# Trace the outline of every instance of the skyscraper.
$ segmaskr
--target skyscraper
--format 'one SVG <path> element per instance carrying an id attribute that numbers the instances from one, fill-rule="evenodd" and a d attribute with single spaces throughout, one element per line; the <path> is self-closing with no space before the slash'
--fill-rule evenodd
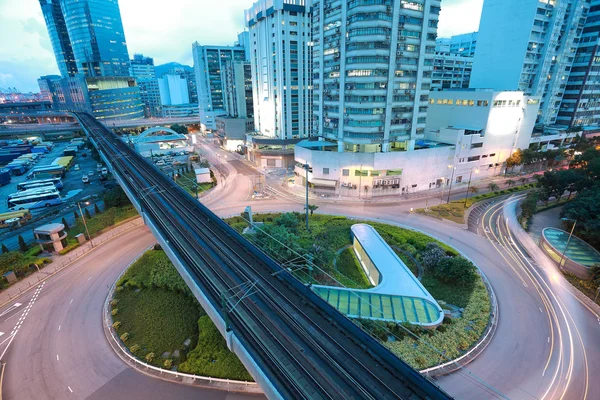
<path id="1" fill-rule="evenodd" d="M 72 76 L 77 72 L 77 67 L 65 21 L 59 0 L 40 0 L 40 4 L 56 59 L 60 73 L 63 77 Z"/>
<path id="2" fill-rule="evenodd" d="M 150 57 L 145 57 L 141 54 L 135 54 L 132 60 L 131 58 L 130 75 L 135 78 L 140 89 L 141 100 L 144 102 L 145 114 L 148 117 L 158 117 L 162 115 L 161 108 L 161 102 L 158 82 L 155 71 L 154 60 Z"/>
<path id="3" fill-rule="evenodd" d="M 40 80 L 44 85 L 55 90 L 59 96 L 51 95 L 50 98 L 77 97 L 70 99 L 66 98 L 57 106 L 66 108 L 71 107 L 92 112 L 98 118 L 122 118 L 131 119 L 143 117 L 143 108 L 140 97 L 140 93 L 135 80 L 129 76 L 130 64 L 117 0 L 39 0 L 51 39 L 58 66 L 64 82 L 54 82 L 50 85 L 46 85 L 47 80 Z"/>
<path id="4" fill-rule="evenodd" d="M 227 116 L 227 109 L 224 94 L 225 90 L 223 81 L 222 72 L 225 68 L 225 63 L 233 61 L 242 61 L 245 59 L 244 48 L 239 46 L 204 46 L 195 41 L 192 47 L 200 116 L 201 124 L 207 129 L 216 130 L 216 116 Z"/>
<path id="5" fill-rule="evenodd" d="M 565 91 L 568 78 L 589 8 L 589 2 L 585 0 L 485 0 L 483 7 L 470 85 L 471 88 L 491 88 L 495 90 L 520 90 L 529 95 L 541 97 L 538 122 L 547 125 L 556 123 L 559 107 Z"/>
<path id="6" fill-rule="evenodd" d="M 370 153 L 414 149 L 416 139 L 423 138 L 433 64 L 440 0 L 427 0 L 419 2 L 384 0 L 320 0 L 313 3 L 312 23 L 314 94 L 314 114 L 313 135 L 335 140 L 339 151 L 346 151 Z"/>

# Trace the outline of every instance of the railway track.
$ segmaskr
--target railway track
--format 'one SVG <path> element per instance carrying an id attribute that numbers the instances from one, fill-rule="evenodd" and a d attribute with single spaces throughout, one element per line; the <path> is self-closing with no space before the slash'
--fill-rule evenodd
<path id="1" fill-rule="evenodd" d="M 77 118 L 98 147 L 111 162 L 131 192 L 137 194 L 137 200 L 146 214 L 168 240 L 169 244 L 213 305 L 225 304 L 220 314 L 282 397 L 298 399 L 414 399 L 418 398 L 439 399 L 450 398 L 441 389 L 396 357 L 378 342 L 340 314 L 271 259 L 184 191 L 155 167 L 140 156 L 103 125 L 88 114 L 76 113 Z M 223 299 L 241 288 L 249 288 L 251 294 L 245 293 L 230 301 Z"/>

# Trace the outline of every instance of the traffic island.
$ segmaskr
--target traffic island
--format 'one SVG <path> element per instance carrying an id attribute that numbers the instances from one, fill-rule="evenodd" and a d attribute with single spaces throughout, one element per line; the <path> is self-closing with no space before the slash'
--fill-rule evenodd
<path id="1" fill-rule="evenodd" d="M 123 361 L 142 372 L 163 379 L 201 386 L 254 393 L 262 393 L 235 355 L 229 351 L 222 336 L 196 300 L 164 252 L 157 245 L 143 254 L 126 269 L 110 291 L 105 304 L 105 331 L 112 347 Z"/>
<path id="2" fill-rule="evenodd" d="M 491 287 L 484 276 L 472 263 L 461 256 L 454 248 L 420 232 L 371 221 L 362 221 L 339 216 L 317 214 L 309 217 L 309 230 L 305 226 L 303 213 L 267 214 L 253 214 L 254 233 L 245 236 L 299 279 L 317 291 L 328 296 L 326 301 L 340 305 L 340 301 L 331 298 L 331 290 L 325 291 L 317 289 L 321 286 L 372 290 L 373 285 L 349 249 L 339 250 L 352 245 L 351 226 L 361 222 L 366 222 L 372 226 L 411 271 L 418 272 L 418 263 L 423 264 L 424 271 L 421 283 L 434 299 L 438 301 L 448 316 L 436 329 L 428 329 L 406 322 L 390 322 L 364 318 L 352 318 L 355 322 L 381 341 L 394 353 L 415 368 L 433 375 L 451 372 L 474 359 L 485 347 L 493 335 L 497 318 L 496 305 Z M 248 226 L 247 215 L 242 215 L 224 220 L 241 233 Z"/>

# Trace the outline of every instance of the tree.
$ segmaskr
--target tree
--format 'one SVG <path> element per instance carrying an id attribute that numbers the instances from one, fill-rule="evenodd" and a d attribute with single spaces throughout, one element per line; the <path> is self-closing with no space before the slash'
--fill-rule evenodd
<path id="1" fill-rule="evenodd" d="M 77 212 L 75 211 L 74 210 L 73 215 L 76 221 L 79 217 L 79 216 Z"/>
<path id="2" fill-rule="evenodd" d="M 183 125 L 177 124 L 173 124 L 175 125 L 171 125 L 170 128 L 171 129 L 176 132 L 182 134 L 187 134 L 188 132 L 187 127 L 186 127 Z"/>
<path id="3" fill-rule="evenodd" d="M 69 225 L 65 217 L 63 217 L 61 221 L 61 222 L 64 226 L 65 229 L 68 230 L 70 229 Z"/>
<path id="4" fill-rule="evenodd" d="M 310 212 L 311 217 L 312 216 L 315 210 L 316 211 L 319 207 L 316 205 L 308 205 L 308 208 Z"/>
<path id="5" fill-rule="evenodd" d="M 469 192 L 472 193 L 478 193 L 479 189 L 475 186 L 470 186 L 469 188 Z"/>
<path id="6" fill-rule="evenodd" d="M 521 216 L 524 218 L 529 220 L 533 215 L 536 210 L 539 197 L 539 193 L 536 191 L 532 191 L 527 194 L 525 200 L 521 204 L 521 212 L 522 210 Z"/>
<path id="7" fill-rule="evenodd" d="M 94 211 L 96 215 L 100 214 L 101 211 L 100 210 L 97 204 L 98 203 L 94 203 Z"/>
<path id="8" fill-rule="evenodd" d="M 92 218 L 90 213 L 88 209 L 86 208 L 84 208 L 84 210 L 85 218 L 89 220 Z"/>
<path id="9" fill-rule="evenodd" d="M 438 265 L 443 259 L 447 257 L 445 250 L 440 247 L 437 243 L 431 242 L 426 245 L 426 248 L 423 252 L 421 256 L 421 261 L 424 267 L 429 271 L 434 271 Z"/>
<path id="10" fill-rule="evenodd" d="M 9 250 L 5 244 L 3 243 L 2 242 L 1 247 L 2 253 L 4 254 L 9 252 Z"/>
<path id="11" fill-rule="evenodd" d="M 575 198 L 566 204 L 561 213 L 561 217 L 577 220 L 576 230 L 576 234 L 584 240 L 595 247 L 600 249 L 600 186 L 595 186 L 584 190 Z"/>
<path id="12" fill-rule="evenodd" d="M 522 158 L 523 153 L 521 149 L 516 149 L 506 160 L 507 169 L 509 168 L 514 169 L 514 167 L 518 166 L 522 164 L 523 164 L 523 156 Z"/>
<path id="13" fill-rule="evenodd" d="M 495 192 L 499 190 L 499 186 L 495 183 L 491 183 L 487 185 L 488 189 L 492 192 Z"/>
<path id="14" fill-rule="evenodd" d="M 18 237 L 18 241 L 19 247 L 22 252 L 26 252 L 28 249 L 28 247 L 24 239 L 20 234 Z"/>
<path id="15" fill-rule="evenodd" d="M 523 185 L 527 182 L 527 178 L 523 177 L 522 176 L 519 180 L 520 184 Z"/>
<path id="16" fill-rule="evenodd" d="M 530 164 L 537 161 L 539 158 L 539 152 L 533 149 L 529 148 L 522 151 L 522 161 L 524 165 Z"/>
<path id="17" fill-rule="evenodd" d="M 297 217 L 294 213 L 284 213 L 279 216 L 274 222 L 276 225 L 285 227 L 286 228 L 291 231 L 295 232 L 298 225 L 299 225 L 299 221 Z"/>
<path id="18" fill-rule="evenodd" d="M 473 285 L 477 277 L 476 267 L 471 262 L 464 258 L 459 256 L 447 257 L 442 259 L 438 264 L 436 271 L 436 276 L 440 279 L 445 281 L 448 283 L 452 283 L 462 287 L 469 287 Z"/>
<path id="19" fill-rule="evenodd" d="M 285 262 L 298 257 L 297 254 L 303 254 L 304 250 L 299 243 L 300 239 L 297 235 L 289 231 L 283 226 L 272 224 L 274 225 L 266 225 L 256 232 L 256 238 L 259 243 L 261 243 L 261 248 L 268 254 L 279 262 Z"/>
<path id="20" fill-rule="evenodd" d="M 115 187 L 115 188 L 108 190 L 104 196 L 105 209 L 113 207 L 122 207 L 130 205 L 131 203 L 129 199 L 121 187 Z"/>
<path id="21" fill-rule="evenodd" d="M 511 179 L 506 180 L 505 182 L 509 188 L 515 185 L 515 181 Z"/>

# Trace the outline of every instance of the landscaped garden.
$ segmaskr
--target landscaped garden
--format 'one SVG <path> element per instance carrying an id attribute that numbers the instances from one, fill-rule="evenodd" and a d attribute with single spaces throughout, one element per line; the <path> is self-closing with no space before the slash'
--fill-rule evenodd
<path id="1" fill-rule="evenodd" d="M 253 380 L 236 356 L 228 350 L 224 339 L 195 298 L 164 252 L 158 248 L 147 252 L 131 266 L 119 280 L 114 297 L 110 304 L 112 309 L 113 326 L 121 340 L 133 355 L 146 362 L 159 367 L 197 375 L 248 381 Z"/>

